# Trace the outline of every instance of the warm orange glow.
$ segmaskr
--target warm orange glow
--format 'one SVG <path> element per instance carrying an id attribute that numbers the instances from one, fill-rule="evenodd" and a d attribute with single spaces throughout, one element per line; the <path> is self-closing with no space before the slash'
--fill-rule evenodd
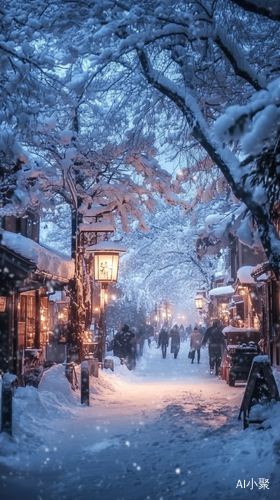
<path id="1" fill-rule="evenodd" d="M 203 307 L 203 299 L 202 295 L 200 295 L 198 294 L 195 298 L 195 302 L 197 310 L 198 309 L 202 309 Z"/>
<path id="2" fill-rule="evenodd" d="M 100 282 L 108 282 L 117 281 L 119 254 L 117 253 L 97 253 L 97 251 L 94 255 L 95 273 L 94 280 Z"/>

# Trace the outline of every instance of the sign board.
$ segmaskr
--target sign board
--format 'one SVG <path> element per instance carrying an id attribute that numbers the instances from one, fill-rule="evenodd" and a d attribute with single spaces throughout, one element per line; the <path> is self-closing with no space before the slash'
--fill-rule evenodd
<path id="1" fill-rule="evenodd" d="M 244 430 L 248 427 L 250 423 L 261 423 L 261 421 L 249 420 L 249 414 L 251 409 L 254 404 L 262 403 L 273 399 L 279 402 L 280 397 L 269 359 L 267 355 L 259 355 L 254 358 L 248 378 L 238 418 L 241 419 L 242 412 L 243 414 Z"/>
<path id="2" fill-rule="evenodd" d="M 6 297 L 2 297 L 4 296 L 0 297 L 0 312 L 5 312 L 6 310 Z"/>

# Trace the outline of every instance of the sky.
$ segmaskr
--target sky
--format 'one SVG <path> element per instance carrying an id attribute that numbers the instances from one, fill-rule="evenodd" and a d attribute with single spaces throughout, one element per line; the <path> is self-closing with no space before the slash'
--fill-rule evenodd
<path id="1" fill-rule="evenodd" d="M 99 371 L 99 378 L 90 377 L 90 407 L 80 405 L 80 390 L 73 391 L 64 375 L 64 366 L 56 365 L 45 371 L 38 390 L 32 387 L 18 388 L 13 401 L 13 438 L 4 433 L 0 434 L 0 458 L 1 500 L 16 500 L 20 498 L 31 500 L 195 500 L 273 500 L 279 498 L 280 422 L 280 403 L 273 404 L 266 412 L 266 419 L 262 425 L 251 425 L 244 432 L 242 421 L 237 420 L 244 391 L 244 384 L 231 388 L 222 380 L 209 374 L 208 349 L 202 349 L 201 364 L 191 364 L 188 358 L 189 341 L 182 343 L 177 360 L 168 351 L 166 359 L 162 358 L 160 350 L 153 341 L 150 349 L 145 343 L 143 357 L 139 360 L 134 371 L 130 371 L 114 356 L 115 370 Z M 270 488 L 258 488 L 265 478 Z M 80 381 L 79 367 L 77 374 Z"/>

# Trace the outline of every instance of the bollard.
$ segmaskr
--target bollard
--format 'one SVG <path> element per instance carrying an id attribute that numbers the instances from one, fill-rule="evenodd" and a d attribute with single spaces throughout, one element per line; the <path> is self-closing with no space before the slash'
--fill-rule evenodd
<path id="1" fill-rule="evenodd" d="M 85 404 L 89 406 L 89 366 L 87 361 L 83 361 L 81 364 L 81 404 Z"/>
<path id="2" fill-rule="evenodd" d="M 18 378 L 14 375 L 9 373 L 5 373 L 2 380 L 2 399 L 1 428 L 1 432 L 5 432 L 12 435 L 12 398 L 14 394 L 14 390 L 17 386 Z"/>

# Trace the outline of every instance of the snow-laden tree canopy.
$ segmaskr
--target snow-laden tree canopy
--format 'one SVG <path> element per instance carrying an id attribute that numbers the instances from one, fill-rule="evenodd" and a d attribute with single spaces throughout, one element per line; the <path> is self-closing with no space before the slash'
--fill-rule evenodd
<path id="1" fill-rule="evenodd" d="M 178 182 L 174 183 L 170 174 L 160 166 L 154 141 L 154 135 L 147 130 L 133 130 L 133 113 L 122 112 L 119 99 L 119 107 L 114 106 L 113 96 L 105 92 L 96 75 L 91 73 L 87 54 L 70 48 L 66 26 L 63 40 L 59 39 L 62 20 L 74 12 L 62 14 L 63 4 L 58 5 L 27 2 L 10 2 L 4 4 L 2 9 L 0 47 L 3 78 L 0 93 L 2 103 L 0 137 L 0 161 L 2 214 L 18 213 L 27 205 L 51 207 L 64 201 L 84 215 L 90 207 L 99 207 L 99 213 L 110 217 L 112 213 L 121 217 L 123 229 L 127 231 L 128 216 L 132 214 L 139 222 L 141 229 L 147 229 L 143 221 L 143 206 L 151 212 L 156 204 L 154 194 L 159 194 L 170 204 L 179 203 L 188 208 L 188 203 L 179 196 L 185 192 Z M 98 88 L 91 88 L 93 80 Z M 108 84 L 112 73 L 109 69 Z M 68 27 L 74 27 L 71 20 Z"/>
<path id="2" fill-rule="evenodd" d="M 118 281 L 118 287 L 122 289 L 123 295 L 122 301 L 137 301 L 137 307 L 153 312 L 156 304 L 166 301 L 173 304 L 173 310 L 182 311 L 190 311 L 192 315 L 196 312 L 194 300 L 197 290 L 202 288 L 210 289 L 216 271 L 223 269 L 224 260 L 222 256 L 218 257 L 216 254 L 211 256 L 206 255 L 200 260 L 196 253 L 196 242 L 200 229 L 204 227 L 204 222 L 209 212 L 209 204 L 204 202 L 199 203 L 196 208 L 187 217 L 182 215 L 180 207 L 168 207 L 164 202 L 160 202 L 153 214 L 146 214 L 145 220 L 150 229 L 149 232 L 141 232 L 134 222 L 130 233 L 126 235 L 118 231 L 114 237 L 120 238 L 130 251 L 120 259 L 120 269 Z M 231 205 L 225 198 L 213 200 L 210 205 L 214 213 L 220 212 L 220 218 Z"/>
<path id="3" fill-rule="evenodd" d="M 58 2 L 22 0 L 1 3 L 1 38 L 0 42 L 2 82 L 0 91 L 3 104 L 0 146 L 1 153 L 1 175 L 9 184 L 7 204 L 13 195 L 22 203 L 28 195 L 34 203 L 55 191 L 73 204 L 73 190 L 78 197 L 80 206 L 97 203 L 122 216 L 125 229 L 128 213 L 133 212 L 144 229 L 141 205 L 154 208 L 152 192 L 157 190 L 168 202 L 175 203 L 184 186 L 198 181 L 197 172 L 203 171 L 202 178 L 205 186 L 205 172 L 213 173 L 215 180 L 219 178 L 218 169 L 231 187 L 235 196 L 247 206 L 257 224 L 264 248 L 278 275 L 280 256 L 279 238 L 274 226 L 275 206 L 278 202 L 279 72 L 279 9 L 276 1 L 269 8 L 266 0 L 193 0 L 187 1 L 159 0 L 119 1 L 107 0 Z M 180 166 L 176 180 L 172 185 L 170 176 L 159 168 L 159 155 L 167 155 Z"/>

